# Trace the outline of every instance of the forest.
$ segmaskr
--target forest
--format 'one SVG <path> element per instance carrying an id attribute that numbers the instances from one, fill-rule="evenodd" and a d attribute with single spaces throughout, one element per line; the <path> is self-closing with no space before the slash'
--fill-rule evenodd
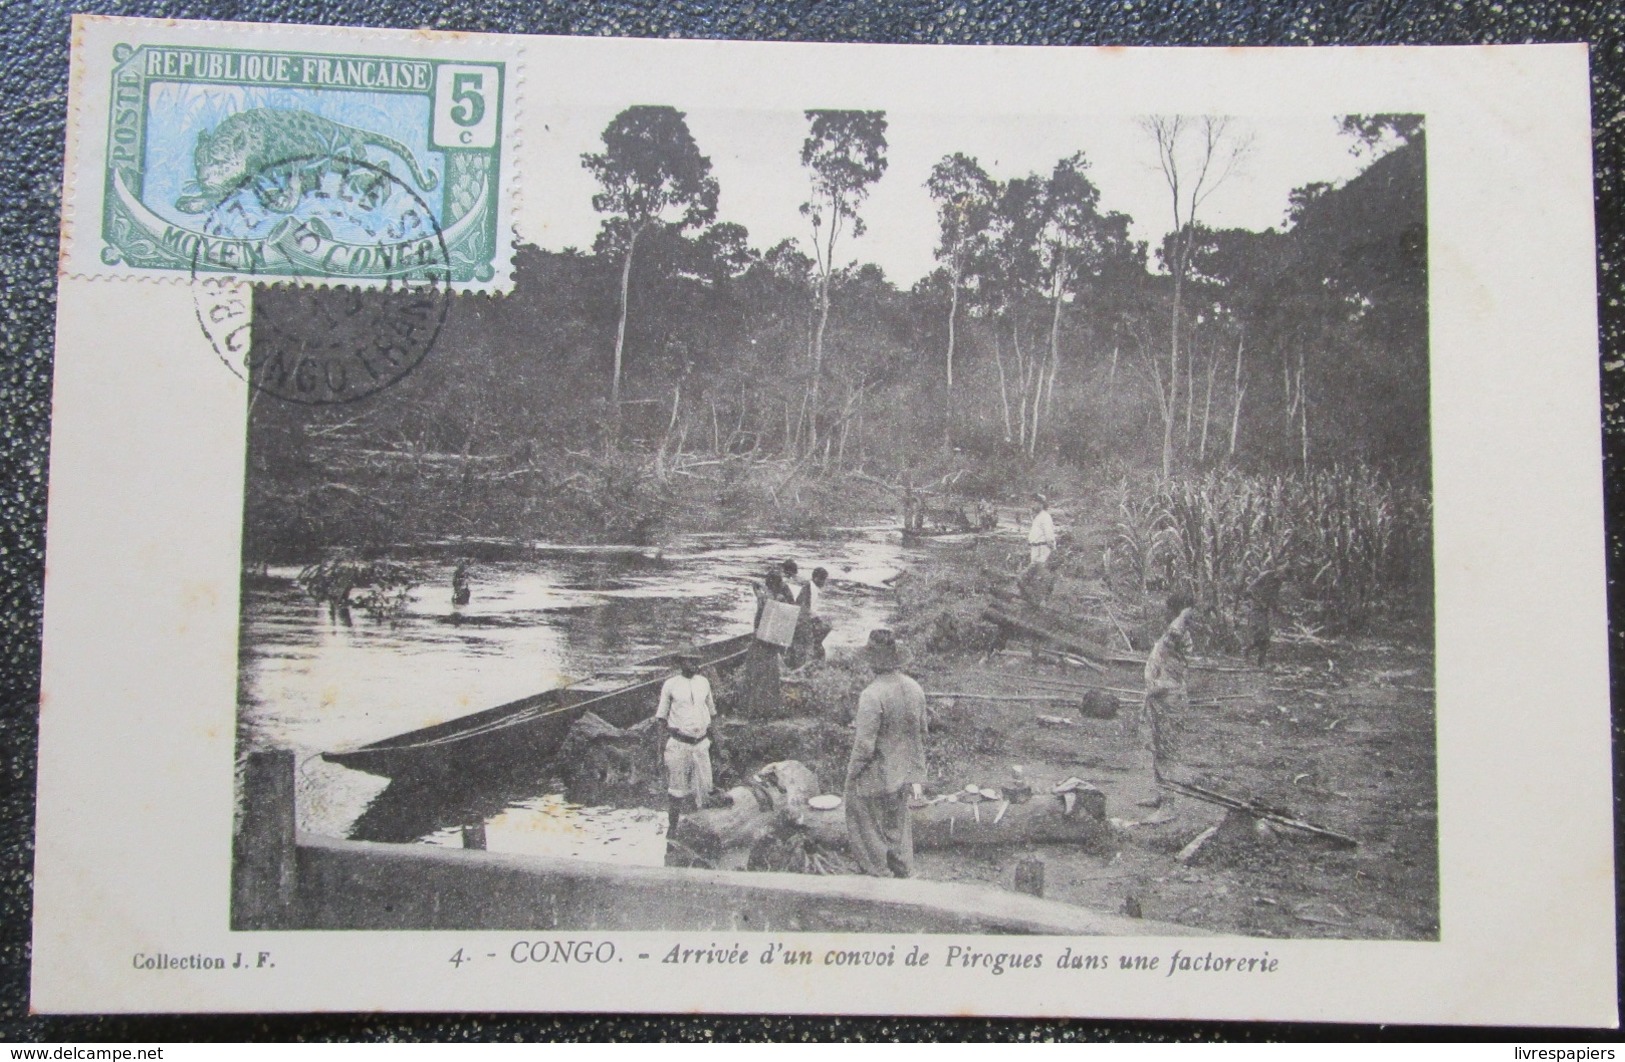
<path id="1" fill-rule="evenodd" d="M 1335 118 L 1363 168 L 1348 181 L 1301 186 L 1281 206 L 1281 223 L 1262 232 L 1208 227 L 1203 206 L 1247 147 L 1244 134 L 1223 117 L 1155 117 L 1142 122 L 1146 151 L 1167 191 L 1169 234 L 1155 247 L 1131 239 L 1131 218 L 1101 208 L 1086 143 L 1045 172 L 997 175 L 963 152 L 943 155 L 925 187 L 936 207 L 936 270 L 904 289 L 861 256 L 869 193 L 887 174 L 888 116 L 878 111 L 808 111 L 802 152 L 804 236 L 761 248 L 743 227 L 718 215 L 719 181 L 679 110 L 637 105 L 617 115 L 582 162 L 601 190 L 586 204 L 602 221 L 591 249 L 516 249 L 513 292 L 505 297 L 457 297 L 433 350 L 405 380 L 359 403 L 309 407 L 258 394 L 251 401 L 244 562 L 311 561 L 334 549 L 383 550 L 469 537 L 648 542 L 667 532 L 714 527 L 814 530 L 897 511 L 897 487 L 951 484 L 954 495 L 1009 502 L 1036 488 L 1079 496 L 1086 488 L 1128 491 L 1125 507 L 1208 481 L 1234 494 L 1280 481 L 1335 494 L 1354 483 L 1382 513 L 1410 512 L 1414 553 L 1428 556 L 1429 422 L 1425 136 L 1419 116 L 1373 115 Z M 309 303 L 343 293 L 266 287 L 255 294 L 255 314 L 316 321 Z"/>

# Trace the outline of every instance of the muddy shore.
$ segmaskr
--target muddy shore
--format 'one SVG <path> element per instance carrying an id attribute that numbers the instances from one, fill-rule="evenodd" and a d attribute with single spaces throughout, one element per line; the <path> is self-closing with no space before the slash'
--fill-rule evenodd
<path id="1" fill-rule="evenodd" d="M 1197 628 L 1190 710 L 1175 722 L 1176 776 L 1358 841 L 1348 848 L 1314 835 L 1239 815 L 1204 800 L 1160 791 L 1152 777 L 1140 703 L 1143 675 L 1130 658 L 1144 653 L 1159 631 L 1164 596 L 1156 587 L 1142 594 L 1106 584 L 1088 535 L 1078 535 L 1047 606 L 1075 631 L 1123 654 L 1103 670 L 1063 659 L 1018 637 L 997 648 L 996 629 L 979 620 L 982 608 L 1007 589 L 1024 551 L 1019 537 L 1008 533 L 942 543 L 897 583 L 897 627 L 912 656 L 907 669 L 932 695 L 928 791 L 950 792 L 970 783 L 999 788 L 1019 774 L 1040 793 L 1064 779 L 1078 777 L 1104 791 L 1115 851 L 1063 844 L 982 845 L 921 851 L 917 858 L 919 877 L 1014 888 L 1018 865 L 1041 861 L 1046 898 L 1216 931 L 1256 936 L 1427 940 L 1439 937 L 1433 653 L 1426 628 L 1395 621 L 1391 637 L 1325 638 L 1283 616 L 1265 668 L 1213 650 L 1220 637 Z M 730 720 L 726 727 L 736 769 L 747 774 L 757 760 L 795 746 L 827 790 L 838 790 L 850 717 L 867 674 L 857 660 L 837 660 L 810 666 L 788 680 L 782 720 Z M 1191 855 L 1180 853 L 1213 827 L 1221 827 Z M 1110 697 L 1116 716 L 1102 719 L 1099 696 Z M 1082 705 L 1086 686 L 1101 688 L 1095 704 Z"/>

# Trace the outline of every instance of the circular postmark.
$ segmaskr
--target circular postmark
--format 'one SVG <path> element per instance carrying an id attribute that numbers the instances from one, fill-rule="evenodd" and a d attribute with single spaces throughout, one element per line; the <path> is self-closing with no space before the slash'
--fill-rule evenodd
<path id="1" fill-rule="evenodd" d="M 206 218 L 194 236 L 191 273 L 197 321 L 220 359 L 256 391 L 302 404 L 355 402 L 397 383 L 415 369 L 434 347 L 451 308 L 450 259 L 444 235 L 431 208 L 415 190 L 384 167 L 351 157 L 303 156 L 278 162 L 241 177 L 217 198 L 207 198 Z"/>

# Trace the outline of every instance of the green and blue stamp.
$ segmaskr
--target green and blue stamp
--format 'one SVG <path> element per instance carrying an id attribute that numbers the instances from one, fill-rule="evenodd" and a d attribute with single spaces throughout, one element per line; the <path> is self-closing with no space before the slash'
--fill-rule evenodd
<path id="1" fill-rule="evenodd" d="M 125 270 L 264 278 L 315 278 L 362 287 L 424 280 L 454 289 L 490 286 L 509 256 L 502 193 L 508 72 L 503 62 L 123 44 L 114 47 L 100 253 L 103 264 Z"/>

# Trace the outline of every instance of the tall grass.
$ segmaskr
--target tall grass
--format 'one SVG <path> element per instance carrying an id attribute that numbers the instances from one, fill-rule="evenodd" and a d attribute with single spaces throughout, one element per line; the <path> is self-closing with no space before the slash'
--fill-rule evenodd
<path id="1" fill-rule="evenodd" d="M 1277 569 L 1315 621 L 1336 630 L 1361 630 L 1389 605 L 1429 598 L 1432 574 L 1430 498 L 1423 492 L 1393 484 L 1369 467 L 1354 464 L 1303 474 L 1260 476 L 1225 469 L 1183 477 L 1122 479 L 1112 492 L 1117 521 L 1108 559 L 1109 574 L 1137 584 L 1141 593 L 1157 587 L 1187 591 L 1211 607 L 1214 627 L 1234 635 L 1245 621 L 1247 587 L 1263 572 Z"/>

